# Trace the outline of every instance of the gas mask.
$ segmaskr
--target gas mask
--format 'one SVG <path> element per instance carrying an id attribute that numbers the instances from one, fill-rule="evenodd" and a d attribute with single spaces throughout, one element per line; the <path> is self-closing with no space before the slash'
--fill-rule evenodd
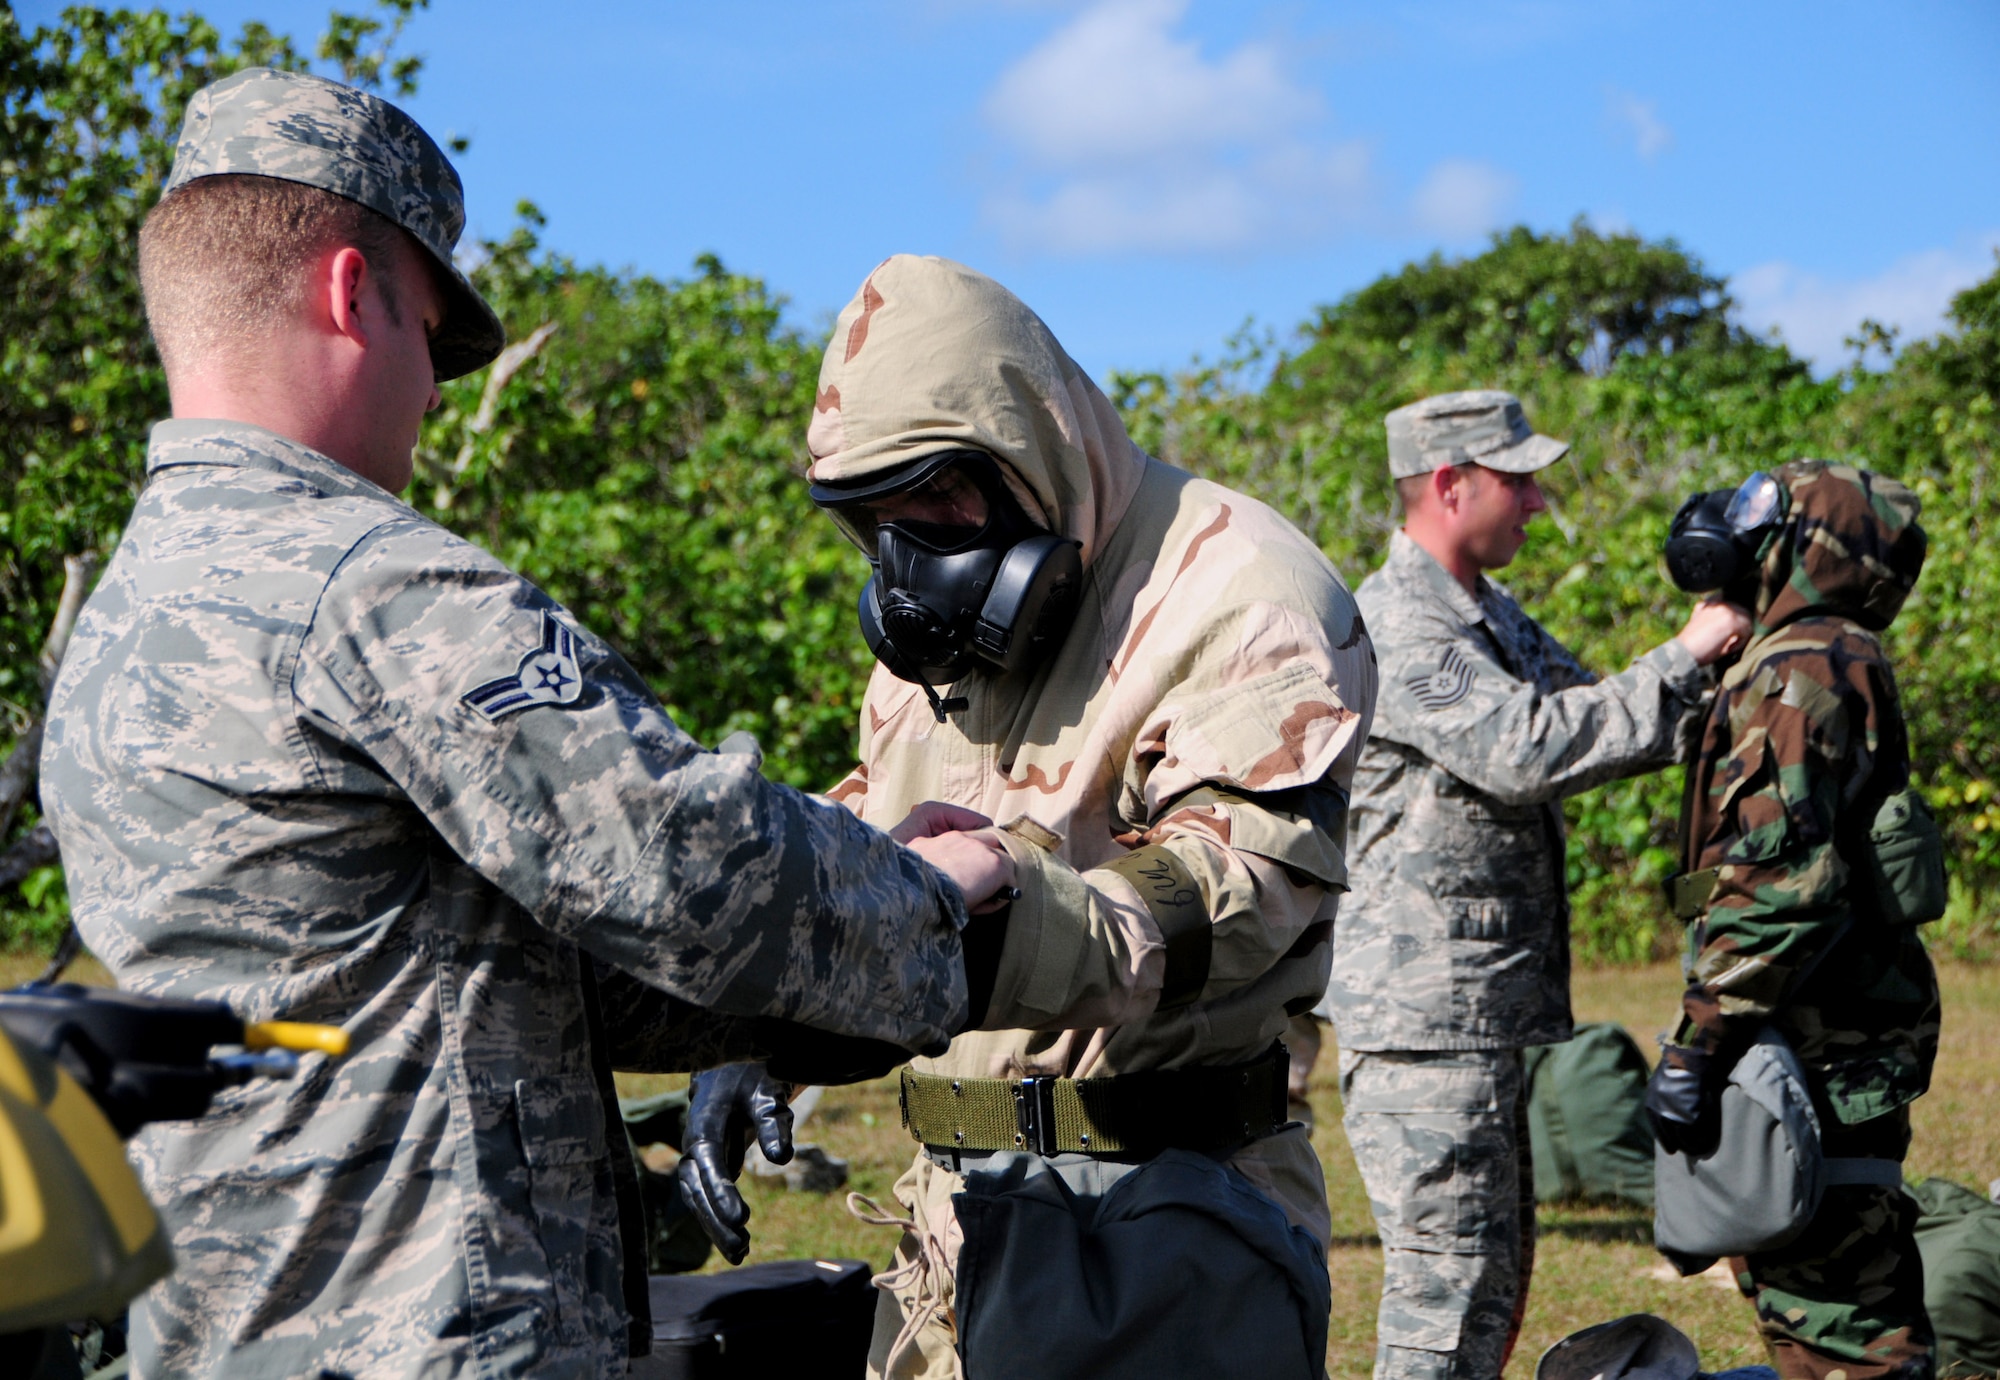
<path id="1" fill-rule="evenodd" d="M 874 571 L 859 600 L 859 622 L 869 649 L 893 675 L 923 687 L 938 721 L 967 707 L 964 697 L 941 698 L 937 692 L 976 669 L 1010 673 L 1034 662 L 1062 641 L 1076 609 L 1082 578 L 1080 544 L 1036 527 L 1007 488 L 996 461 L 982 451 L 964 450 L 932 454 L 889 474 L 846 485 L 814 484 L 810 496 L 869 558 Z"/>
<path id="2" fill-rule="evenodd" d="M 1719 593 L 1724 600 L 1747 608 L 1753 604 L 1760 567 L 1772 537 L 1789 514 L 1790 492 L 1770 475 L 1759 470 L 1732 491 L 1707 491 L 1690 496 L 1675 515 L 1663 550 L 1670 577 L 1678 588 L 1694 594 Z"/>

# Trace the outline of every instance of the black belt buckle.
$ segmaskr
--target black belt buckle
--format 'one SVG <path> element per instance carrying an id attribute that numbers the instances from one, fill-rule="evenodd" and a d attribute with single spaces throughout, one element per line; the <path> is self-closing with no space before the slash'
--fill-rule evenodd
<path id="1" fill-rule="evenodd" d="M 1042 1076 L 1021 1078 L 1013 1087 L 1017 1126 L 1016 1143 L 1018 1147 L 1046 1156 L 1058 1153 L 1054 1096 L 1057 1077 Z"/>

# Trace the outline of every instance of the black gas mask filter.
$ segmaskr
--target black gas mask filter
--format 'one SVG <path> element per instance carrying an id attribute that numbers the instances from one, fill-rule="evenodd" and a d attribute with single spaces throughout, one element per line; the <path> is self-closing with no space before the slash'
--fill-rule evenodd
<path id="1" fill-rule="evenodd" d="M 960 450 L 930 455 L 891 473 L 852 484 L 813 484 L 810 496 L 869 558 L 874 571 L 859 600 L 860 627 L 871 651 L 894 676 L 923 687 L 938 722 L 968 706 L 964 696 L 939 697 L 936 686 L 949 686 L 975 669 L 1011 673 L 1037 660 L 1061 641 L 1074 615 L 1082 583 L 1080 544 L 1037 527 L 1010 492 L 995 460 L 982 451 Z"/>
<path id="2" fill-rule="evenodd" d="M 1749 608 L 1754 601 L 1760 567 L 1772 536 L 1789 515 L 1789 491 L 1769 474 L 1758 471 L 1733 490 L 1699 492 L 1688 497 L 1674 517 L 1663 551 L 1669 574 L 1677 588 L 1692 594 L 1718 593 L 1725 601 Z"/>

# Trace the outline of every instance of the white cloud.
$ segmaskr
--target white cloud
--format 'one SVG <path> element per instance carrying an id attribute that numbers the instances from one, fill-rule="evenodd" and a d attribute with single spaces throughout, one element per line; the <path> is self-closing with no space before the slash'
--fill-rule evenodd
<path id="1" fill-rule="evenodd" d="M 1828 280 L 1781 261 L 1763 263 L 1734 276 L 1730 282 L 1740 319 L 1753 330 L 1777 329 L 1794 352 L 1811 359 L 1822 374 L 1845 363 L 1849 353 L 1844 343 L 1866 317 L 1898 330 L 1903 343 L 1936 334 L 1944 325 L 1951 296 L 1994 272 L 2000 230 L 1958 247 L 1934 249 L 1902 258 L 1871 279 Z"/>
<path id="2" fill-rule="evenodd" d="M 1270 45 L 1250 42 L 1216 61 L 1206 59 L 1195 42 L 1175 38 L 1170 31 L 1186 10 L 1186 0 L 1106 0 L 1083 13 L 1001 75 L 984 105 L 987 119 L 997 131 L 1038 162 L 1051 167 L 1085 167 L 1101 161 L 1159 157 L 1266 141 L 1321 113 L 1319 96 L 1290 82 Z"/>
<path id="3" fill-rule="evenodd" d="M 1656 103 L 1615 87 L 1606 87 L 1606 117 L 1631 139 L 1635 151 L 1644 162 L 1651 163 L 1672 146 L 1674 138 L 1671 128 L 1659 117 Z"/>
<path id="4" fill-rule="evenodd" d="M 1449 241 L 1466 240 L 1496 227 L 1518 188 L 1513 177 L 1487 164 L 1464 160 L 1445 160 L 1434 167 L 1420 186 L 1412 202 L 1412 214 L 1418 227 Z"/>
<path id="5" fill-rule="evenodd" d="M 1251 41 L 1217 57 L 1175 32 L 1188 0 L 1099 0 L 1000 75 L 984 104 L 984 117 L 1008 155 L 1008 171 L 985 205 L 988 218 L 1017 246 L 1066 254 L 1235 250 L 1319 236 L 1368 215 L 1376 200 L 1370 148 L 1363 140 L 1330 140 L 1314 130 L 1326 115 L 1321 94 L 1294 81 L 1271 43 Z"/>

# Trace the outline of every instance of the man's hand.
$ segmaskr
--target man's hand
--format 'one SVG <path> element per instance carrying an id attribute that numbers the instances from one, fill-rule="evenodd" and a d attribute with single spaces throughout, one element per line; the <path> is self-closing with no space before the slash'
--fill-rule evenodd
<path id="1" fill-rule="evenodd" d="M 998 831 L 988 826 L 967 830 L 932 834 L 907 841 L 905 845 L 958 886 L 972 914 L 985 914 L 1009 904 L 1014 898 L 1015 871 L 1013 861 L 1001 843 Z"/>
<path id="2" fill-rule="evenodd" d="M 1736 605 L 1709 598 L 1696 606 L 1684 627 L 1676 636 L 1700 666 L 1706 666 L 1739 650 L 1748 640 L 1751 630 L 1751 619 L 1748 613 Z"/>
<path id="3" fill-rule="evenodd" d="M 976 811 L 941 801 L 925 801 L 915 806 L 903 820 L 888 832 L 895 841 L 906 845 L 918 840 L 950 832 L 976 830 L 990 827 L 994 821 Z"/>
<path id="4" fill-rule="evenodd" d="M 731 1265 L 741 1264 L 749 1251 L 749 1208 L 735 1186 L 752 1134 L 771 1163 L 782 1164 L 793 1158 L 790 1087 L 771 1078 L 762 1064 L 742 1063 L 697 1073 L 692 1081 L 677 1175 L 682 1198 Z"/>

